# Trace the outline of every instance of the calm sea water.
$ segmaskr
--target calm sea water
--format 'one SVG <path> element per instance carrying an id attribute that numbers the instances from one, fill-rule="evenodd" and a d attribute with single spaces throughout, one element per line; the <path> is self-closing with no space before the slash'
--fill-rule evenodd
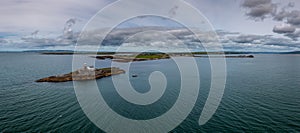
<path id="1" fill-rule="evenodd" d="M 197 124 L 210 87 L 210 66 L 207 58 L 197 58 L 201 79 L 200 93 L 196 105 L 186 120 L 181 123 L 173 132 L 195 132 L 228 131 L 242 132 L 246 131 L 251 132 L 300 132 L 300 55 L 255 55 L 254 59 L 242 58 L 237 58 L 227 59 L 227 80 L 225 92 L 221 103 L 218 109 L 210 121 L 201 127 Z M 72 56 L 66 55 L 42 55 L 34 53 L 0 53 L 0 132 L 52 132 L 56 131 L 81 132 L 85 131 L 92 132 L 102 132 L 85 115 L 81 109 L 78 102 L 74 91 L 72 82 L 58 83 L 35 83 L 34 81 L 40 78 L 71 72 L 72 63 Z M 180 77 L 178 73 L 178 69 L 172 60 L 158 60 L 154 61 L 136 62 L 131 65 L 130 73 L 137 73 L 139 77 L 130 79 L 133 86 L 138 92 L 147 92 L 151 86 L 148 83 L 148 77 L 150 73 L 157 70 L 162 72 L 166 75 L 168 82 L 166 91 L 162 98 L 155 104 L 148 107 L 141 107 L 130 104 L 120 97 L 114 89 L 110 77 L 97 80 L 101 92 L 110 107 L 116 112 L 129 118 L 138 119 L 147 119 L 156 117 L 162 114 L 172 107 L 179 93 Z M 106 67 L 110 65 L 110 61 L 98 61 L 96 63 L 96 67 Z"/>

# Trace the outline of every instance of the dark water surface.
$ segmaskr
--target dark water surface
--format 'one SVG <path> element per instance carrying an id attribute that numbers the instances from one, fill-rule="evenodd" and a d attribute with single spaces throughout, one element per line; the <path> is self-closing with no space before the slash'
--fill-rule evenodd
<path id="1" fill-rule="evenodd" d="M 300 55 L 255 55 L 254 59 L 242 58 L 233 58 L 227 59 L 227 80 L 225 92 L 221 103 L 218 109 L 210 121 L 202 126 L 198 126 L 198 120 L 209 91 L 210 83 L 210 67 L 208 59 L 204 58 L 197 58 L 201 79 L 200 95 L 194 108 L 186 120 L 181 123 L 173 132 L 209 132 L 213 131 L 260 132 L 300 132 Z M 43 55 L 32 53 L 0 53 L 0 132 L 49 132 L 53 131 L 76 132 L 81 132 L 85 131 L 92 132 L 101 132 L 85 115 L 81 109 L 78 102 L 74 91 L 72 82 L 58 83 L 34 83 L 37 79 L 53 75 L 57 75 L 70 72 L 72 67 L 72 56 L 66 55 Z M 149 74 L 154 71 L 162 71 L 166 76 L 168 83 L 166 91 L 162 98 L 156 104 L 144 108 L 132 105 L 122 99 L 114 89 L 110 77 L 97 80 L 100 87 L 100 91 L 110 107 L 116 112 L 129 118 L 140 119 L 145 119 L 154 118 L 162 114 L 172 107 L 177 97 L 180 90 L 180 76 L 175 63 L 171 60 L 158 60 L 154 61 L 136 62 L 131 65 L 130 73 L 136 73 L 140 77 L 130 79 L 133 87 L 139 92 L 147 92 L 150 87 L 148 80 Z M 110 61 L 98 61 L 96 63 L 96 67 L 109 67 Z"/>

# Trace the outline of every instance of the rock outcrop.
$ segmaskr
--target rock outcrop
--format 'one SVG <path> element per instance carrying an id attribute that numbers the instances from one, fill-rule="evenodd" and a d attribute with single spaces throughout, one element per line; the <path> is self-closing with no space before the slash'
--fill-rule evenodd
<path id="1" fill-rule="evenodd" d="M 125 73 L 125 71 L 121 69 L 114 67 L 110 68 L 106 68 L 96 69 L 92 71 L 94 72 L 89 72 L 89 74 L 81 74 L 79 70 L 62 75 L 52 76 L 44 78 L 35 81 L 38 82 L 60 82 L 75 81 L 88 80 L 97 79 L 114 75 Z"/>

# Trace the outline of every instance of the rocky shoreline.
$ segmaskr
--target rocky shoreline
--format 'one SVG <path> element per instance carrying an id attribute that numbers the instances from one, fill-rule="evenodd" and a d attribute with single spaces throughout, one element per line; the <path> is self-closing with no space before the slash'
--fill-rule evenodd
<path id="1" fill-rule="evenodd" d="M 38 82 L 59 82 L 76 81 L 91 80 L 95 79 L 99 79 L 101 78 L 125 73 L 125 71 L 121 69 L 114 67 L 110 67 L 112 68 L 105 68 L 97 69 L 93 70 L 92 74 L 84 75 L 80 74 L 79 70 L 62 75 L 52 76 L 44 78 L 35 81 Z"/>

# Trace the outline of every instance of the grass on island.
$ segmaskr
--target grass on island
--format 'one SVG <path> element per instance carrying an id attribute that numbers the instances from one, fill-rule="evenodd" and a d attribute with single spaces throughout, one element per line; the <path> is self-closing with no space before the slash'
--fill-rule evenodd
<path id="1" fill-rule="evenodd" d="M 139 55 L 138 55 L 134 58 L 138 58 L 139 60 L 139 58 L 148 59 L 163 58 L 167 56 L 163 54 L 159 54 L 147 55 L 141 54 Z"/>

